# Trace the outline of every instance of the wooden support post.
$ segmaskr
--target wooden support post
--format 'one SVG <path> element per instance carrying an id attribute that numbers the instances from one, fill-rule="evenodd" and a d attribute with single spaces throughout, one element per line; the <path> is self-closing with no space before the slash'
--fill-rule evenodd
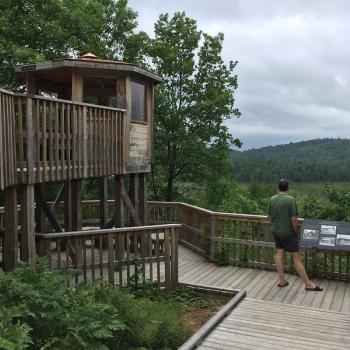
<path id="1" fill-rule="evenodd" d="M 210 225 L 210 255 L 209 259 L 210 261 L 214 261 L 215 251 L 216 246 L 216 242 L 212 240 L 214 239 L 212 238 L 216 238 L 217 234 L 217 222 L 215 218 L 216 217 L 210 216 L 210 221 L 209 219 Z"/>
<path id="2" fill-rule="evenodd" d="M 149 217 L 148 208 L 148 200 L 147 202 L 148 197 L 147 178 L 147 174 L 145 173 L 140 173 L 139 176 L 139 217 L 141 224 L 145 226 L 148 225 L 148 215 Z"/>
<path id="3" fill-rule="evenodd" d="M 136 215 L 134 207 L 132 204 L 130 199 L 128 193 L 124 192 L 126 191 L 124 189 L 122 192 L 123 199 L 126 206 L 128 210 L 130 216 L 131 222 L 132 220 L 133 225 L 137 226 L 141 226 L 141 223 L 139 219 Z"/>
<path id="4" fill-rule="evenodd" d="M 123 198 L 124 186 L 124 178 L 120 175 L 116 175 L 115 178 L 115 227 L 125 227 L 124 212 L 124 202 Z M 126 242 L 120 234 L 118 237 L 118 250 L 115 251 L 116 257 L 120 264 L 119 269 L 122 269 L 121 262 L 124 257 L 126 249 L 125 244 L 129 245 L 129 242 Z"/>
<path id="5" fill-rule="evenodd" d="M 21 231 L 21 235 L 20 254 L 21 260 L 27 262 L 32 265 L 35 265 L 36 248 L 35 243 L 35 214 L 34 191 L 34 185 L 22 185 L 20 192 L 21 215 L 20 217 Z"/>
<path id="6" fill-rule="evenodd" d="M 135 216 L 140 222 L 139 217 L 140 217 L 139 214 L 140 205 L 139 200 L 139 174 L 135 173 L 137 174 L 130 174 L 130 184 L 129 197 L 132 205 L 134 209 Z"/>
<path id="7" fill-rule="evenodd" d="M 34 166 L 34 156 L 35 152 L 34 141 L 34 131 L 33 114 L 36 112 L 33 112 L 34 107 L 32 98 L 27 97 L 26 118 L 26 132 L 27 140 L 26 147 L 27 169 L 27 183 L 32 184 L 34 181 L 34 174 L 33 170 Z"/>
<path id="8" fill-rule="evenodd" d="M 4 200 L 5 212 L 5 232 L 3 244 L 3 253 L 4 271 L 10 271 L 15 269 L 17 262 L 17 242 L 18 238 L 17 207 L 17 190 L 15 186 L 5 188 L 5 196 Z"/>
<path id="9" fill-rule="evenodd" d="M 65 231 L 68 232 L 72 231 L 73 224 L 72 223 L 72 197 L 71 180 L 67 180 L 65 183 L 64 193 L 64 221 Z"/>
<path id="10" fill-rule="evenodd" d="M 75 231 L 81 231 L 82 229 L 82 217 L 81 196 L 81 181 L 79 180 L 72 180 L 71 183 L 71 189 L 72 193 L 71 197 L 72 201 L 72 230 Z"/>
<path id="11" fill-rule="evenodd" d="M 40 184 L 35 184 L 35 203 L 36 201 L 35 214 L 36 232 L 41 233 L 46 233 L 48 230 L 45 213 L 38 203 L 39 203 L 39 199 L 37 198 L 37 194 L 40 193 L 44 199 L 45 197 L 46 199 L 46 184 L 44 183 L 38 183 Z"/>
<path id="12" fill-rule="evenodd" d="M 171 237 L 171 283 L 172 289 L 175 289 L 178 283 L 178 229 L 172 228 L 170 229 Z"/>
<path id="13" fill-rule="evenodd" d="M 108 178 L 106 177 L 102 177 L 100 178 L 99 179 L 99 190 L 100 210 L 100 228 L 107 228 L 108 226 Z"/>
<path id="14" fill-rule="evenodd" d="M 124 203 L 123 199 L 124 181 L 123 177 L 120 175 L 116 175 L 115 178 L 115 227 L 123 227 L 125 226 L 124 215 Z"/>
<path id="15" fill-rule="evenodd" d="M 51 209 L 48 204 L 47 205 L 46 199 L 43 193 L 41 193 L 40 187 L 35 187 L 36 207 L 41 210 L 45 215 L 45 220 L 48 219 L 53 229 L 57 232 L 62 232 L 62 229 L 60 225 L 56 219 Z"/>

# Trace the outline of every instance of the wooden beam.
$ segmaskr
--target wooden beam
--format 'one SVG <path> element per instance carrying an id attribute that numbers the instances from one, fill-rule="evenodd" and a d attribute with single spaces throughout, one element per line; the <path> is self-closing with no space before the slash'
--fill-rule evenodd
<path id="1" fill-rule="evenodd" d="M 3 255 L 4 271 L 9 271 L 14 270 L 17 264 L 17 242 L 18 238 L 17 207 L 17 190 L 15 186 L 7 187 L 4 192 L 4 205 L 5 209 L 4 218 L 5 233 L 3 243 Z"/>
<path id="2" fill-rule="evenodd" d="M 125 94 L 126 96 L 125 83 L 125 76 L 120 76 L 122 77 L 118 77 L 116 81 L 116 88 L 117 102 L 117 106 L 115 107 L 125 109 L 126 107 L 126 99 Z"/>
<path id="3" fill-rule="evenodd" d="M 42 208 L 37 204 L 35 210 L 35 212 L 36 232 L 44 233 L 48 231 L 45 213 L 44 213 Z M 47 197 L 46 196 L 46 184 L 44 183 L 37 183 L 39 184 L 35 184 L 35 197 L 37 193 L 40 193 L 43 198 Z M 35 202 L 38 202 L 37 198 Z"/>
<path id="4" fill-rule="evenodd" d="M 134 225 L 141 226 L 141 223 L 139 219 L 136 215 L 136 214 L 135 210 L 127 193 L 123 188 L 122 192 L 122 196 L 125 204 L 128 210 L 132 221 Z"/>
<path id="5" fill-rule="evenodd" d="M 139 174 L 130 174 L 129 180 L 130 184 L 129 197 L 132 205 L 134 209 L 134 214 L 138 219 L 140 222 L 139 215 L 140 204 L 139 201 Z"/>
<path id="6" fill-rule="evenodd" d="M 34 166 L 35 145 L 34 136 L 34 124 L 33 122 L 35 110 L 34 111 L 33 99 L 28 97 L 26 105 L 26 132 L 27 140 L 26 147 L 27 169 L 27 183 L 31 184 L 34 183 L 34 170 L 33 172 Z M 22 128 L 22 126 L 19 127 Z"/>
<path id="7" fill-rule="evenodd" d="M 124 184 L 124 180 L 123 176 L 119 175 L 116 175 L 115 178 L 115 226 L 118 227 L 123 227 L 125 226 L 124 215 L 124 205 L 123 198 Z"/>
<path id="8" fill-rule="evenodd" d="M 98 179 L 99 181 L 99 190 L 100 210 L 100 228 L 107 228 L 108 226 L 108 178 L 106 177 L 102 177 Z"/>
<path id="9" fill-rule="evenodd" d="M 64 184 L 63 184 L 60 189 L 54 201 L 51 206 L 51 210 L 54 214 L 56 210 L 56 209 L 61 201 L 64 201 Z"/>
<path id="10" fill-rule="evenodd" d="M 125 90 L 126 112 L 126 120 L 124 128 L 124 133 L 125 137 L 124 142 L 124 157 L 126 165 L 128 165 L 130 160 L 130 141 L 131 119 L 132 108 L 131 89 L 131 78 L 130 74 L 126 74 L 125 85 Z"/>
<path id="11" fill-rule="evenodd" d="M 56 219 L 45 199 L 45 198 L 39 186 L 36 186 L 35 188 L 36 204 L 45 214 L 47 218 L 56 232 L 61 232 L 63 231 L 60 225 Z"/>
<path id="12" fill-rule="evenodd" d="M 32 265 L 35 265 L 36 250 L 35 241 L 35 212 L 34 189 L 34 185 L 23 185 L 20 190 L 20 197 L 21 213 L 20 217 L 21 231 L 20 239 L 21 238 L 20 252 L 21 260 L 27 262 Z"/>
<path id="13" fill-rule="evenodd" d="M 73 69 L 72 74 L 72 93 L 71 100 L 74 101 L 79 102 L 83 102 L 83 77 L 80 72 L 79 72 L 75 69 Z"/>
<path id="14" fill-rule="evenodd" d="M 145 173 L 140 173 L 139 176 L 139 218 L 142 225 L 148 225 L 148 200 L 147 202 L 148 195 L 147 178 L 147 174 Z"/>
<path id="15" fill-rule="evenodd" d="M 36 72 L 32 72 L 28 71 L 25 75 L 26 75 L 26 93 L 29 94 L 33 95 L 37 95 L 37 83 Z"/>
<path id="16" fill-rule="evenodd" d="M 81 180 L 72 180 L 71 183 L 71 189 L 72 193 L 71 197 L 72 201 L 72 230 L 75 231 L 80 231 L 82 228 L 82 218 L 81 197 Z"/>
<path id="17" fill-rule="evenodd" d="M 4 140 L 4 134 L 3 136 L 4 130 L 3 120 L 4 116 L 3 105 L 2 99 L 0 94 L 0 190 L 3 190 L 5 187 L 5 178 L 4 174 L 5 168 L 4 155 L 4 151 L 5 145 L 3 144 Z"/>
<path id="18" fill-rule="evenodd" d="M 71 180 L 66 180 L 64 186 L 64 227 L 66 232 L 71 232 L 72 230 L 72 195 L 71 184 Z"/>

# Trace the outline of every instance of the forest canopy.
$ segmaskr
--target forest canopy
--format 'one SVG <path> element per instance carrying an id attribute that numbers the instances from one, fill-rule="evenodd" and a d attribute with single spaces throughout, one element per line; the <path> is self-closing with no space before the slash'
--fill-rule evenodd
<path id="1" fill-rule="evenodd" d="M 245 182 L 253 181 L 258 182 L 275 182 L 280 178 L 287 178 L 295 182 L 325 182 L 350 181 L 350 139 L 315 139 L 317 140 L 304 141 L 282 145 L 272 146 L 249 150 L 241 152 L 233 151 L 231 153 L 234 160 L 234 175 L 237 180 Z"/>

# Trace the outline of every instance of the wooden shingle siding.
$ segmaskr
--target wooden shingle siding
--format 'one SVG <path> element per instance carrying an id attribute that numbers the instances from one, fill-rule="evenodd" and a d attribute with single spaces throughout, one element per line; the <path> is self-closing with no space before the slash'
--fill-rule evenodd
<path id="1" fill-rule="evenodd" d="M 138 165 L 150 164 L 149 149 L 151 146 L 150 132 L 149 131 L 150 125 L 144 125 L 133 123 L 131 124 L 130 139 L 130 150 L 129 163 Z"/>

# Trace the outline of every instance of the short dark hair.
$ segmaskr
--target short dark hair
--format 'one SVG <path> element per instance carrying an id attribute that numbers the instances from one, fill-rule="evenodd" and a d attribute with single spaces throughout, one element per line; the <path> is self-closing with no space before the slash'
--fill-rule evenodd
<path id="1" fill-rule="evenodd" d="M 289 188 L 289 182 L 285 179 L 280 179 L 278 185 L 279 190 L 282 191 L 287 191 Z"/>

